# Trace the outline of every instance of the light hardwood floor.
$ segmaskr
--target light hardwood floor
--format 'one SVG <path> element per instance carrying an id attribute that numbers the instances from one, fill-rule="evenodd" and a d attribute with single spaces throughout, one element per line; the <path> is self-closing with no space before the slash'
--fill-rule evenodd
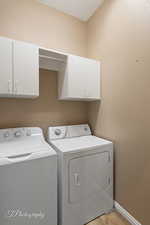
<path id="1" fill-rule="evenodd" d="M 124 219 L 120 214 L 116 212 L 112 212 L 112 213 L 105 215 L 101 216 L 87 224 L 85 225 L 132 225 Z"/>

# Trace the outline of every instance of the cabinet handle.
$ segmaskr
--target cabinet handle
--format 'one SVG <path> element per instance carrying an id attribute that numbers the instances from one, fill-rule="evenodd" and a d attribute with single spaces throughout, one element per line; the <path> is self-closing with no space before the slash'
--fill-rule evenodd
<path id="1" fill-rule="evenodd" d="M 79 177 L 78 173 L 75 173 L 74 176 L 75 185 L 78 186 L 80 186 Z"/>
<path id="2" fill-rule="evenodd" d="M 112 178 L 108 177 L 108 185 L 112 184 L 111 183 L 111 179 Z"/>
<path id="3" fill-rule="evenodd" d="M 18 91 L 18 80 L 16 80 L 15 82 L 14 89 L 16 95 Z"/>
<path id="4" fill-rule="evenodd" d="M 12 84 L 11 80 L 8 80 L 8 92 L 11 93 L 12 91 Z"/>

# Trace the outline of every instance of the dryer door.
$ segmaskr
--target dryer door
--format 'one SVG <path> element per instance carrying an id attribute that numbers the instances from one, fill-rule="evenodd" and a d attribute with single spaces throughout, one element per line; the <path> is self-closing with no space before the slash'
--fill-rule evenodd
<path id="1" fill-rule="evenodd" d="M 84 156 L 74 158 L 69 161 L 69 199 L 70 203 L 77 203 L 94 197 L 103 194 L 105 195 L 105 190 L 110 186 L 111 178 L 111 174 L 112 172 L 110 166 L 110 157 L 109 152 L 105 151 L 106 152 L 102 152 Z"/>

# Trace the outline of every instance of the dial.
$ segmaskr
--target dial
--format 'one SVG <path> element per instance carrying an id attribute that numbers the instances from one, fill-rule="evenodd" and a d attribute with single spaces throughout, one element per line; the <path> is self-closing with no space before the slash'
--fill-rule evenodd
<path id="1" fill-rule="evenodd" d="M 4 138 L 8 138 L 9 136 L 9 131 L 6 131 L 4 134 Z"/>
<path id="2" fill-rule="evenodd" d="M 21 137 L 21 132 L 20 131 L 16 131 L 14 134 L 15 137 Z"/>
<path id="3" fill-rule="evenodd" d="M 26 133 L 27 136 L 31 136 L 31 130 L 29 128 Z"/>
<path id="4" fill-rule="evenodd" d="M 56 129 L 55 131 L 55 135 L 59 136 L 61 134 L 61 130 L 60 129 Z"/>

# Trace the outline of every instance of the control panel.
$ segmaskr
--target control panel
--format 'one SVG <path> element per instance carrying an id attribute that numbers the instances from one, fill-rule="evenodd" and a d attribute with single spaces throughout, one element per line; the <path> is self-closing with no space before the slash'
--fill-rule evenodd
<path id="1" fill-rule="evenodd" d="M 37 135 L 43 135 L 42 132 L 41 128 L 31 127 L 26 127 L 24 128 L 14 128 L 4 129 L 0 129 L 0 142 L 7 141 L 15 139 L 19 139 L 20 138 L 32 136 Z"/>
<path id="2" fill-rule="evenodd" d="M 88 124 L 82 124 L 84 125 L 79 125 L 65 126 L 49 127 L 48 130 L 48 141 L 53 140 L 67 138 L 78 137 L 82 136 L 86 136 L 91 135 L 91 131 L 90 128 Z"/>

